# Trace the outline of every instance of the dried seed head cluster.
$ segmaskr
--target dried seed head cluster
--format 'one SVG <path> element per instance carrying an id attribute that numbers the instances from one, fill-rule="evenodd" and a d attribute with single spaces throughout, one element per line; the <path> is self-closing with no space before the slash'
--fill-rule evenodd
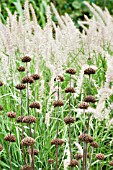
<path id="1" fill-rule="evenodd" d="M 54 81 L 58 81 L 63 82 L 64 81 L 64 77 L 60 75 L 58 75 L 54 80 Z"/>
<path id="2" fill-rule="evenodd" d="M 34 116 L 28 115 L 30 116 L 24 116 L 23 120 L 21 121 L 24 123 L 29 123 L 27 124 L 36 123 L 36 118 Z"/>
<path id="3" fill-rule="evenodd" d="M 88 68 L 84 70 L 84 74 L 90 75 L 91 74 L 95 74 L 96 72 L 96 70 L 92 68 L 88 67 L 90 68 Z"/>
<path id="4" fill-rule="evenodd" d="M 93 139 L 90 135 L 86 134 L 80 134 L 78 137 L 79 140 L 83 142 L 89 143 L 93 142 Z"/>
<path id="5" fill-rule="evenodd" d="M 30 146 L 34 145 L 35 141 L 34 139 L 30 137 L 28 137 L 24 138 L 21 142 L 21 144 L 24 146 Z"/>
<path id="6" fill-rule="evenodd" d="M 25 165 L 20 169 L 23 170 L 33 170 L 31 166 L 27 165 Z"/>
<path id="7" fill-rule="evenodd" d="M 6 141 L 12 142 L 16 142 L 16 137 L 14 135 L 10 134 L 8 135 L 3 139 Z"/>
<path id="8" fill-rule="evenodd" d="M 78 107 L 81 109 L 87 109 L 89 106 L 90 105 L 86 102 L 82 102 L 81 105 L 80 103 Z"/>
<path id="9" fill-rule="evenodd" d="M 3 82 L 0 81 L 0 86 L 3 86 Z"/>
<path id="10" fill-rule="evenodd" d="M 1 143 L 0 146 L 0 153 L 3 149 L 3 147 Z"/>
<path id="11" fill-rule="evenodd" d="M 11 118 L 16 118 L 16 113 L 14 112 L 9 112 L 8 111 L 7 116 Z"/>
<path id="12" fill-rule="evenodd" d="M 65 89 L 65 93 L 75 93 L 75 91 L 73 87 L 68 87 Z"/>
<path id="13" fill-rule="evenodd" d="M 66 71 L 66 73 L 73 75 L 77 72 L 72 68 L 68 68 Z"/>
<path id="14" fill-rule="evenodd" d="M 22 62 L 30 62 L 31 61 L 31 57 L 27 56 L 25 56 L 22 58 Z"/>
<path id="15" fill-rule="evenodd" d="M 54 162 L 54 159 L 48 159 L 48 163 L 51 164 L 55 163 Z"/>
<path id="16" fill-rule="evenodd" d="M 108 165 L 113 166 L 113 160 L 108 163 L 110 164 Z"/>
<path id="17" fill-rule="evenodd" d="M 64 142 L 65 141 L 59 138 L 56 139 L 54 139 L 51 141 L 51 145 L 62 145 Z"/>
<path id="18" fill-rule="evenodd" d="M 91 146 L 95 148 L 98 148 L 99 146 L 97 142 L 94 141 L 90 143 L 90 147 Z"/>
<path id="19" fill-rule="evenodd" d="M 83 155 L 78 153 L 76 154 L 74 155 L 76 156 L 74 156 L 76 160 L 78 160 L 82 159 Z"/>
<path id="20" fill-rule="evenodd" d="M 27 87 L 23 84 L 18 84 L 17 86 L 16 84 L 16 89 L 21 90 L 25 89 Z"/>
<path id="21" fill-rule="evenodd" d="M 25 67 L 21 66 L 17 69 L 19 72 L 24 72 L 25 71 Z"/>
<path id="22" fill-rule="evenodd" d="M 40 109 L 40 104 L 37 102 L 33 102 L 28 106 L 31 108 L 35 108 Z"/>
<path id="23" fill-rule="evenodd" d="M 60 107 L 64 105 L 64 104 L 61 100 L 57 100 L 53 102 L 53 106 L 56 107 Z"/>
<path id="24" fill-rule="evenodd" d="M 96 154 L 96 159 L 100 160 L 104 160 L 105 158 L 104 154 L 100 153 Z"/>
<path id="25" fill-rule="evenodd" d="M 0 105 L 0 111 L 4 110 L 3 109 L 2 105 Z"/>
<path id="26" fill-rule="evenodd" d="M 23 78 L 22 81 L 23 84 L 28 83 L 32 84 L 33 82 L 34 84 L 34 81 L 32 77 L 28 76 L 27 76 Z"/>
<path id="27" fill-rule="evenodd" d="M 73 158 L 70 162 L 69 166 L 74 167 L 78 166 L 78 161 L 74 159 Z"/>
<path id="28" fill-rule="evenodd" d="M 75 119 L 72 117 L 68 115 L 68 116 L 64 118 L 64 121 L 67 125 L 68 124 L 74 123 Z"/>
<path id="29" fill-rule="evenodd" d="M 32 74 L 31 77 L 35 80 L 39 80 L 40 78 L 41 77 L 37 74 Z"/>
<path id="30" fill-rule="evenodd" d="M 91 95 L 89 95 L 84 98 L 84 102 L 90 102 L 88 103 L 92 102 L 90 103 L 95 103 L 96 101 L 95 97 Z"/>
<path id="31" fill-rule="evenodd" d="M 33 149 L 34 155 L 38 155 L 39 154 L 39 150 L 35 149 Z M 32 149 L 28 150 L 28 153 L 31 154 L 31 150 Z"/>
<path id="32" fill-rule="evenodd" d="M 23 122 L 23 118 L 26 116 L 19 116 L 16 121 L 19 123 L 22 123 Z"/>

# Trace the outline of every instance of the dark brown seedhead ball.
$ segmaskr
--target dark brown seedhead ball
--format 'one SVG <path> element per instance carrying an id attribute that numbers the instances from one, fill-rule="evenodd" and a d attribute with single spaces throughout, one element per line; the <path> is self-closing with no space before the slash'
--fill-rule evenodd
<path id="1" fill-rule="evenodd" d="M 3 149 L 3 147 L 1 143 L 0 146 L 0 153 Z"/>
<path id="2" fill-rule="evenodd" d="M 60 107 L 64 105 L 64 104 L 61 100 L 57 100 L 53 102 L 53 106 L 56 107 Z"/>
<path id="3" fill-rule="evenodd" d="M 113 166 L 113 160 L 108 163 L 110 164 L 108 165 Z"/>
<path id="4" fill-rule="evenodd" d="M 3 109 L 2 105 L 0 105 L 0 111 L 4 110 Z"/>
<path id="5" fill-rule="evenodd" d="M 16 123 L 22 123 L 22 121 L 25 116 L 19 116 L 16 121 L 18 122 Z"/>
<path id="6" fill-rule="evenodd" d="M 58 75 L 54 80 L 54 81 L 58 81 L 63 82 L 64 81 L 64 77 L 60 75 Z"/>
<path id="7" fill-rule="evenodd" d="M 7 115 L 9 118 L 16 118 L 16 113 L 14 112 L 8 112 Z"/>
<path id="8" fill-rule="evenodd" d="M 97 73 L 96 72 L 96 70 L 92 68 L 88 67 L 90 68 L 88 68 L 84 70 L 84 74 L 88 75 L 93 74 Z"/>
<path id="9" fill-rule="evenodd" d="M 73 75 L 77 72 L 72 68 L 68 68 L 66 71 L 66 73 Z"/>
<path id="10" fill-rule="evenodd" d="M 80 103 L 78 107 L 81 109 L 87 109 L 89 106 L 90 105 L 86 102 L 82 102 L 81 105 Z"/>
<path id="11" fill-rule="evenodd" d="M 28 106 L 31 108 L 35 108 L 40 109 L 40 104 L 37 102 L 33 102 Z"/>
<path id="12" fill-rule="evenodd" d="M 35 80 L 39 80 L 40 78 L 41 77 L 37 74 L 32 74 L 31 77 Z"/>
<path id="13" fill-rule="evenodd" d="M 3 139 L 6 141 L 12 142 L 16 142 L 16 137 L 14 135 L 10 134 L 8 135 Z"/>
<path id="14" fill-rule="evenodd" d="M 32 77 L 28 76 L 27 78 L 27 76 L 23 78 L 22 81 L 23 84 L 28 83 L 32 84 L 33 82 L 34 84 L 34 81 Z"/>
<path id="15" fill-rule="evenodd" d="M 64 118 L 64 122 L 67 124 L 69 124 L 74 123 L 75 119 L 73 117 L 69 116 L 68 116 Z"/>
<path id="16" fill-rule="evenodd" d="M 31 57 L 27 56 L 25 56 L 22 58 L 22 62 L 30 62 L 31 61 Z"/>
<path id="17" fill-rule="evenodd" d="M 96 154 L 96 159 L 100 160 L 104 160 L 105 158 L 104 154 L 100 153 Z"/>
<path id="18" fill-rule="evenodd" d="M 3 82 L 0 81 L 0 86 L 3 86 Z"/>
<path id="19" fill-rule="evenodd" d="M 38 155 L 39 154 L 39 150 L 35 149 L 33 149 L 34 155 Z M 31 149 L 30 150 L 29 148 L 28 153 L 31 154 Z"/>
<path id="20" fill-rule="evenodd" d="M 28 115 L 30 116 L 24 116 L 23 120 L 21 121 L 24 123 L 31 124 L 32 123 L 36 123 L 36 118 L 34 116 Z"/>
<path id="21" fill-rule="evenodd" d="M 57 139 L 53 139 L 51 142 L 51 145 L 62 145 L 64 142 L 65 141 L 59 138 L 55 138 Z"/>
<path id="22" fill-rule="evenodd" d="M 76 160 L 78 160 L 82 159 L 83 155 L 78 153 L 76 154 L 74 155 L 76 156 L 74 156 Z"/>
<path id="23" fill-rule="evenodd" d="M 18 84 L 17 86 L 16 84 L 16 89 L 21 90 L 25 89 L 27 87 L 23 84 Z"/>
<path id="24" fill-rule="evenodd" d="M 70 162 L 69 166 L 71 167 L 75 167 L 78 166 L 78 161 L 74 159 L 73 158 Z"/>
<path id="25" fill-rule="evenodd" d="M 34 139 L 30 137 L 28 137 L 24 138 L 21 142 L 21 144 L 24 146 L 30 146 L 34 145 L 35 141 Z"/>
<path id="26" fill-rule="evenodd" d="M 75 93 L 75 91 L 73 87 L 68 87 L 65 89 L 65 93 Z"/>
<path id="27" fill-rule="evenodd" d="M 84 102 L 95 103 L 96 101 L 95 97 L 91 95 L 89 95 L 84 98 Z"/>
<path id="28" fill-rule="evenodd" d="M 90 147 L 91 146 L 94 148 L 98 148 L 99 146 L 97 142 L 94 141 L 90 143 Z"/>
<path id="29" fill-rule="evenodd" d="M 24 72 L 25 71 L 25 67 L 21 66 L 17 69 L 19 72 Z"/>
<path id="30" fill-rule="evenodd" d="M 78 137 L 79 141 L 80 141 L 84 142 L 89 143 L 93 142 L 93 139 L 90 135 L 86 134 L 80 134 Z"/>
<path id="31" fill-rule="evenodd" d="M 55 163 L 54 162 L 54 159 L 48 159 L 48 163 L 51 164 Z"/>
<path id="32" fill-rule="evenodd" d="M 24 165 L 21 169 L 22 170 L 33 170 L 33 168 L 32 167 L 28 165 Z"/>

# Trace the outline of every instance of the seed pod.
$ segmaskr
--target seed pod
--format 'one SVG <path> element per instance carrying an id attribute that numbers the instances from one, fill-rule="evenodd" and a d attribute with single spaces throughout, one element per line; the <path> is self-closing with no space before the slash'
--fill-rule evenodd
<path id="1" fill-rule="evenodd" d="M 75 167 L 78 166 L 78 161 L 74 159 L 73 158 L 70 162 L 69 166 L 71 167 Z"/>
<path id="2" fill-rule="evenodd" d="M 84 70 L 84 74 L 88 75 L 93 74 L 97 73 L 96 72 L 96 70 L 92 68 L 88 67 L 90 68 L 88 68 Z"/>
<path id="3" fill-rule="evenodd" d="M 8 112 L 7 115 L 9 118 L 16 118 L 16 113 L 14 112 Z"/>
<path id="4" fill-rule="evenodd" d="M 60 107 L 64 105 L 64 104 L 61 100 L 57 100 L 53 102 L 53 106 L 56 107 Z"/>
<path id="5" fill-rule="evenodd" d="M 0 146 L 0 153 L 3 149 L 3 147 L 1 143 Z"/>
<path id="6" fill-rule="evenodd" d="M 35 108 L 40 109 L 40 104 L 37 102 L 33 102 L 28 106 L 31 108 Z"/>
<path id="7" fill-rule="evenodd" d="M 98 148 L 99 146 L 97 142 L 94 141 L 90 143 L 90 147 L 91 146 L 94 148 Z"/>
<path id="8" fill-rule="evenodd" d="M 64 77 L 60 75 L 58 75 L 54 80 L 54 81 L 58 81 L 63 82 L 64 81 Z"/>
<path id="9" fill-rule="evenodd" d="M 23 84 L 18 84 L 17 86 L 16 84 L 16 89 L 21 90 L 25 89 L 27 87 Z"/>
<path id="10" fill-rule="evenodd" d="M 0 81 L 0 86 L 3 86 L 3 82 Z"/>
<path id="11" fill-rule="evenodd" d="M 68 68 L 66 71 L 66 73 L 73 75 L 77 72 L 72 68 Z"/>
<path id="12" fill-rule="evenodd" d="M 30 137 L 28 137 L 24 138 L 21 142 L 21 144 L 24 146 L 30 146 L 34 145 L 35 141 L 34 139 Z"/>
<path id="13" fill-rule="evenodd" d="M 77 154 L 76 153 L 74 157 L 77 159 L 75 160 L 79 160 L 82 159 L 83 155 L 78 153 Z"/>
<path id="14" fill-rule="evenodd" d="M 48 159 L 48 163 L 51 164 L 55 163 L 54 162 L 54 159 Z"/>
<path id="15" fill-rule="evenodd" d="M 17 69 L 19 72 L 24 72 L 25 71 L 25 67 L 21 66 Z"/>
<path id="16" fill-rule="evenodd" d="M 113 166 L 113 160 L 108 163 L 110 164 L 108 165 Z"/>
<path id="17" fill-rule="evenodd" d="M 32 77 L 27 76 L 23 78 L 22 81 L 23 84 L 27 83 L 31 83 L 29 84 L 34 83 L 34 81 Z"/>
<path id="18" fill-rule="evenodd" d="M 65 93 L 75 93 L 75 91 L 73 87 L 68 87 L 65 89 Z"/>
<path id="19" fill-rule="evenodd" d="M 32 74 L 31 77 L 35 80 L 39 80 L 40 78 L 41 77 L 37 74 Z"/>
<path id="20" fill-rule="evenodd" d="M 83 142 L 89 143 L 93 142 L 93 139 L 90 135 L 86 134 L 80 134 L 78 137 L 79 140 Z"/>
<path id="21" fill-rule="evenodd" d="M 78 105 L 80 106 L 77 106 L 81 109 L 87 109 L 89 106 L 90 105 L 86 102 L 84 102 Z"/>
<path id="22" fill-rule="evenodd" d="M 28 165 L 23 165 L 25 166 L 21 167 L 21 170 L 33 170 L 33 168 L 32 167 Z"/>
<path id="23" fill-rule="evenodd" d="M 53 139 L 51 142 L 51 145 L 62 145 L 64 142 L 65 141 L 59 138 L 55 138 L 57 139 Z"/>
<path id="24" fill-rule="evenodd" d="M 100 160 L 104 160 L 105 158 L 104 154 L 100 153 L 96 154 L 96 159 Z"/>
<path id="25" fill-rule="evenodd" d="M 84 99 L 84 102 L 95 103 L 96 101 L 95 97 L 91 95 L 88 96 L 87 95 Z"/>
<path id="26" fill-rule="evenodd" d="M 67 124 L 69 124 L 74 123 L 75 119 L 73 117 L 69 116 L 68 116 L 64 118 L 64 122 Z"/>
<path id="27" fill-rule="evenodd" d="M 16 137 L 14 135 L 10 134 L 8 135 L 3 139 L 6 141 L 12 142 L 16 142 Z"/>
<path id="28" fill-rule="evenodd" d="M 22 62 L 26 62 L 26 63 L 31 61 L 31 57 L 27 56 L 25 56 L 22 58 Z"/>
<path id="29" fill-rule="evenodd" d="M 16 121 L 19 123 L 22 123 L 22 121 L 25 116 L 19 116 Z"/>
<path id="30" fill-rule="evenodd" d="M 36 123 L 36 118 L 34 116 L 28 115 L 30 116 L 24 116 L 23 120 L 21 121 L 24 123 L 31 124 L 32 123 Z"/>

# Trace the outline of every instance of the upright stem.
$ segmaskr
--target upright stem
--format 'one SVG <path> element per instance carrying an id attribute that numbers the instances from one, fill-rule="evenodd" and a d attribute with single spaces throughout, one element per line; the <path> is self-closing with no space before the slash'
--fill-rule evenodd
<path id="1" fill-rule="evenodd" d="M 31 166 L 33 170 L 34 170 L 34 145 L 32 145 L 31 148 L 31 158 L 32 158 L 31 162 Z M 32 137 L 31 125 L 29 124 L 30 133 L 30 137 Z"/>
<path id="2" fill-rule="evenodd" d="M 91 147 L 91 153 L 90 162 L 88 170 L 90 170 L 92 161 L 93 152 L 93 150 L 94 152 L 93 147 Z"/>
<path id="3" fill-rule="evenodd" d="M 82 170 L 87 170 L 87 144 L 88 143 L 84 142 L 83 153 L 83 166 Z"/>
<path id="4" fill-rule="evenodd" d="M 29 114 L 29 83 L 27 81 L 27 106 L 28 116 Z M 29 74 L 27 62 L 26 65 L 26 74 L 28 79 L 28 72 Z"/>
<path id="5" fill-rule="evenodd" d="M 10 170 L 12 170 L 12 160 L 11 153 L 10 142 L 9 143 L 9 147 L 8 145 L 9 149 L 9 154 L 10 166 Z"/>
<path id="6" fill-rule="evenodd" d="M 35 96 L 36 90 L 36 80 L 34 83 L 34 103 L 36 100 L 36 94 Z M 34 126 L 34 139 L 36 135 L 36 123 Z M 36 108 L 34 108 L 34 115 L 36 118 Z"/>

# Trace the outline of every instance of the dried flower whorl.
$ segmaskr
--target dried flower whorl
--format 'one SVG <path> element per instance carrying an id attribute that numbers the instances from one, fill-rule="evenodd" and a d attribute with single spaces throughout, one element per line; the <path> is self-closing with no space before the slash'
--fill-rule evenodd
<path id="1" fill-rule="evenodd" d="M 78 107 L 81 109 L 87 109 L 89 106 L 90 105 L 86 102 L 82 102 L 81 105 L 80 103 Z"/>
<path id="2" fill-rule="evenodd" d="M 89 95 L 84 98 L 84 102 L 90 102 L 88 103 L 92 102 L 90 103 L 95 103 L 96 101 L 95 97 L 91 95 Z"/>
<path id="3" fill-rule="evenodd" d="M 1 143 L 0 146 L 0 153 L 3 149 L 3 147 Z"/>
<path id="4" fill-rule="evenodd" d="M 51 142 L 51 145 L 62 145 L 64 142 L 65 141 L 59 138 L 55 138 L 57 139 L 53 139 Z"/>
<path id="5" fill-rule="evenodd" d="M 34 116 L 28 115 L 30 116 L 24 116 L 23 120 L 21 121 L 24 123 L 29 123 L 27 124 L 36 123 L 36 118 Z"/>
<path id="6" fill-rule="evenodd" d="M 90 147 L 91 146 L 95 148 L 98 148 L 99 146 L 97 142 L 94 141 L 90 143 Z"/>
<path id="7" fill-rule="evenodd" d="M 35 149 L 33 149 L 34 155 L 38 155 L 39 154 L 39 150 Z M 28 153 L 31 154 L 31 149 L 30 150 L 29 148 Z"/>
<path id="8" fill-rule="evenodd" d="M 75 119 L 72 117 L 70 116 L 68 116 L 64 118 L 64 122 L 67 124 L 74 123 Z"/>
<path id="9" fill-rule="evenodd" d="M 96 154 L 96 159 L 100 160 L 104 160 L 105 158 L 104 154 L 100 153 Z"/>
<path id="10" fill-rule="evenodd" d="M 48 163 L 51 164 L 55 163 L 54 162 L 54 159 L 48 159 Z"/>
<path id="11" fill-rule="evenodd" d="M 35 80 L 39 80 L 40 78 L 41 77 L 37 74 L 32 74 L 31 77 Z"/>
<path id="12" fill-rule="evenodd" d="M 78 166 L 78 161 L 74 159 L 73 158 L 70 162 L 69 166 L 74 167 Z"/>
<path id="13" fill-rule="evenodd" d="M 90 135 L 86 134 L 80 134 L 78 137 L 79 140 L 83 142 L 89 143 L 93 142 L 93 139 Z"/>
<path id="14" fill-rule="evenodd" d="M 35 141 L 34 139 L 30 137 L 28 137 L 24 138 L 21 142 L 21 144 L 24 146 L 30 146 L 34 145 Z"/>
<path id="15" fill-rule="evenodd" d="M 64 81 L 64 77 L 60 75 L 58 75 L 54 80 L 54 81 L 58 81 L 63 82 Z"/>
<path id="16" fill-rule="evenodd" d="M 75 93 L 75 91 L 73 87 L 68 87 L 65 89 L 65 93 Z"/>
<path id="17" fill-rule="evenodd" d="M 82 159 L 83 155 L 78 153 L 77 154 L 76 153 L 74 157 L 77 159 L 75 160 L 79 160 Z"/>
<path id="18" fill-rule="evenodd" d="M 16 89 L 21 90 L 25 89 L 27 87 L 23 84 L 18 84 L 17 86 L 16 84 Z"/>
<path id="19" fill-rule="evenodd" d="M 22 121 L 25 116 L 19 116 L 16 121 L 19 123 L 22 123 Z"/>
<path id="20" fill-rule="evenodd" d="M 10 134 L 8 135 L 3 139 L 6 141 L 12 142 L 16 142 L 16 137 L 14 135 Z"/>
<path id="21" fill-rule="evenodd" d="M 25 166 L 21 167 L 21 170 L 33 170 L 33 168 L 32 167 L 28 165 L 23 165 Z"/>
<path id="22" fill-rule="evenodd" d="M 25 67 L 21 66 L 17 69 L 19 72 L 24 72 L 25 71 Z"/>
<path id="23" fill-rule="evenodd" d="M 14 112 L 8 112 L 7 115 L 9 118 L 16 118 L 16 113 Z"/>
<path id="24" fill-rule="evenodd" d="M 96 70 L 92 68 L 88 67 L 90 68 L 88 68 L 84 70 L 84 74 L 90 75 L 91 74 L 95 74 L 96 72 Z"/>
<path id="25" fill-rule="evenodd" d="M 0 86 L 3 86 L 3 82 L 0 81 Z"/>
<path id="26" fill-rule="evenodd" d="M 22 62 L 30 62 L 31 61 L 31 57 L 27 56 L 25 56 L 22 58 Z"/>
<path id="27" fill-rule="evenodd" d="M 61 100 L 57 100 L 53 102 L 53 106 L 56 107 L 60 107 L 64 105 L 64 104 Z"/>
<path id="28" fill-rule="evenodd" d="M 110 164 L 108 165 L 113 166 L 113 160 L 108 163 Z"/>
<path id="29" fill-rule="evenodd" d="M 3 109 L 2 105 L 0 105 L 0 111 L 4 110 Z"/>
<path id="30" fill-rule="evenodd" d="M 30 103 L 29 107 L 31 108 L 35 108 L 40 109 L 40 104 L 37 102 L 34 102 Z"/>
<path id="31" fill-rule="evenodd" d="M 73 75 L 77 72 L 72 68 L 68 68 L 66 71 L 66 73 Z"/>
<path id="32" fill-rule="evenodd" d="M 22 77 L 22 82 L 23 84 L 27 83 L 31 83 L 29 84 L 34 83 L 34 81 L 32 77 L 27 76 L 23 78 Z"/>

